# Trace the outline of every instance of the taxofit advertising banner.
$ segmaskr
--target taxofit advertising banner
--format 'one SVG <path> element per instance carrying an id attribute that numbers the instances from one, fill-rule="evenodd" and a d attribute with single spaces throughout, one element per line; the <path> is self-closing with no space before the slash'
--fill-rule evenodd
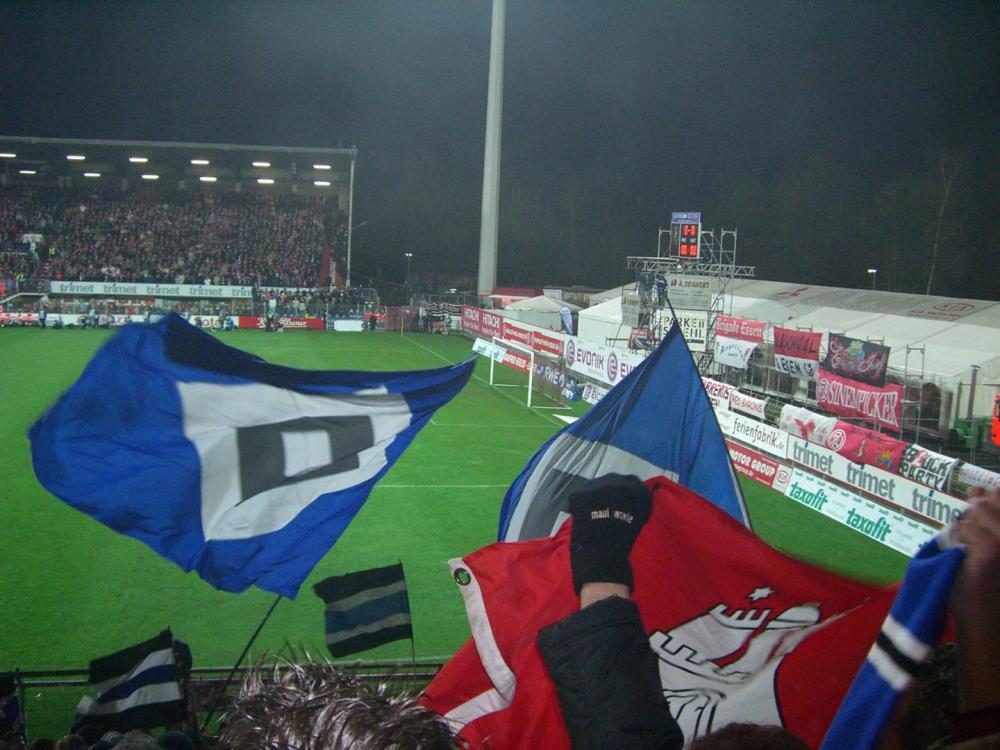
<path id="1" fill-rule="evenodd" d="M 777 326 L 773 328 L 775 367 L 780 371 L 797 378 L 812 380 L 816 380 L 818 375 L 818 359 L 820 343 L 823 334 L 809 331 L 790 330 Z"/>
<path id="2" fill-rule="evenodd" d="M 913 556 L 923 543 L 933 536 L 934 529 L 866 499 L 861 498 L 849 491 L 823 479 L 794 468 L 790 482 L 785 491 L 786 496 L 879 542 L 908 556 Z"/>
<path id="3" fill-rule="evenodd" d="M 823 368 L 840 376 L 879 387 L 884 386 L 890 348 L 879 344 L 832 333 L 828 335 L 828 352 L 823 364 Z"/>
<path id="4" fill-rule="evenodd" d="M 859 418 L 897 431 L 901 431 L 902 393 L 902 385 L 888 384 L 883 387 L 875 386 L 842 377 L 821 367 L 817 390 L 817 401 L 819 406 L 832 413 L 851 418 Z"/>

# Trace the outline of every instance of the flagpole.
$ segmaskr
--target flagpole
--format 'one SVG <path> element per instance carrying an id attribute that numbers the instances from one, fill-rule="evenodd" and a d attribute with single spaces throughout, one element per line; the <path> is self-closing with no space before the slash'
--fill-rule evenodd
<path id="1" fill-rule="evenodd" d="M 208 725 L 240 665 L 268 620 L 282 597 L 279 593 L 269 608 L 243 650 L 226 679 L 225 683 L 216 698 L 202 725 L 201 734 L 206 732 Z"/>
<path id="2" fill-rule="evenodd" d="M 410 628 L 411 634 L 409 639 L 411 643 L 411 678 L 415 683 L 416 679 L 416 666 L 414 632 L 412 625 L 412 609 L 410 605 L 408 590 L 408 586 L 406 582 L 405 573 L 401 559 L 398 559 L 403 580 L 404 585 L 403 589 L 408 613 L 410 614 Z"/>

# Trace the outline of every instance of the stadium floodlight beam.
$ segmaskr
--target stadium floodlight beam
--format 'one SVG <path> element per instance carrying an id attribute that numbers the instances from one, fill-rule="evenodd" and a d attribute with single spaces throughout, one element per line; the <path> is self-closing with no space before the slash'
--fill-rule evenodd
<path id="1" fill-rule="evenodd" d="M 19 174 L 26 175 L 34 175 L 38 174 L 36 170 L 28 169 L 21 169 L 23 170 L 19 170 Z"/>
<path id="2" fill-rule="evenodd" d="M 132 163 L 140 164 L 144 164 L 148 162 L 148 158 L 140 156 L 131 156 L 128 160 Z"/>
<path id="3" fill-rule="evenodd" d="M 315 164 L 314 163 L 313 168 L 317 170 L 329 170 L 331 169 L 331 165 L 327 164 Z"/>
<path id="4" fill-rule="evenodd" d="M 314 185 L 318 187 L 330 187 L 331 185 L 330 181 L 320 180 L 314 180 Z"/>
<path id="5" fill-rule="evenodd" d="M 2 152 L 4 153 L 0 153 L 0 158 L 16 158 L 16 153 L 8 152 Z"/>
<path id="6" fill-rule="evenodd" d="M 68 154 L 65 159 L 72 161 L 82 161 L 86 159 L 86 155 L 74 154 Z"/>
<path id="7" fill-rule="evenodd" d="M 158 174 L 144 174 L 141 176 L 143 180 L 149 180 L 151 181 L 160 179 Z"/>
<path id="8" fill-rule="evenodd" d="M 271 178 L 264 178 L 262 177 L 257 179 L 258 184 L 266 185 L 270 185 L 274 184 L 275 180 Z"/>
<path id="9" fill-rule="evenodd" d="M 413 254 L 412 252 L 408 252 L 404 253 L 406 258 L 406 275 L 405 279 L 406 286 L 409 286 L 410 278 L 410 265 Z"/>
<path id="10" fill-rule="evenodd" d="M 217 182 L 217 177 L 210 175 L 203 175 L 199 177 L 199 181 L 212 183 Z"/>
<path id="11" fill-rule="evenodd" d="M 97 172 L 85 172 L 82 176 L 89 178 L 97 178 L 101 177 L 101 173 Z"/>
<path id="12" fill-rule="evenodd" d="M 271 163 L 266 161 L 253 161 L 251 166 L 258 168 L 269 168 L 271 165 Z"/>
<path id="13" fill-rule="evenodd" d="M 874 290 L 876 287 L 876 282 L 878 271 L 878 269 L 874 268 L 868 268 L 867 273 L 871 275 L 872 279 L 872 284 L 871 288 Z"/>
<path id="14" fill-rule="evenodd" d="M 210 164 L 210 161 L 206 159 L 191 159 L 190 162 L 192 165 L 199 166 L 206 166 Z"/>

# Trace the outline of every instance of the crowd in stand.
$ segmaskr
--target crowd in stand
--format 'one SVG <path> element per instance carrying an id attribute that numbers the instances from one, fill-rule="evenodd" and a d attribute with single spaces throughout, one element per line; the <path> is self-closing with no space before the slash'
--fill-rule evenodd
<path id="1" fill-rule="evenodd" d="M 323 250 L 339 247 L 347 223 L 324 197 L 252 193 L 224 193 L 138 189 L 124 191 L 109 189 L 74 190 L 51 188 L 9 187 L 0 190 L 0 243 L 6 248 L 26 249 L 20 238 L 23 233 L 44 234 L 44 246 L 40 251 L 43 276 L 51 280 L 308 287 L 321 283 Z"/>

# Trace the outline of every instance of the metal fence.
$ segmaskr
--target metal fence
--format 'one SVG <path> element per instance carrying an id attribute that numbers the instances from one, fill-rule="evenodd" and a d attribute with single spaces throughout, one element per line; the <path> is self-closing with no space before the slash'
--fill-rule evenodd
<path id="1" fill-rule="evenodd" d="M 75 720 L 75 709 L 82 696 L 94 694 L 84 670 L 56 670 L 52 671 L 18 671 L 15 675 L 28 741 L 46 737 L 57 739 L 68 733 Z M 444 658 L 432 658 L 409 661 L 368 661 L 334 662 L 339 669 L 369 686 L 386 685 L 395 693 L 418 692 L 424 688 L 443 665 Z M 228 687 L 225 682 L 232 668 L 211 668 L 195 668 L 191 670 L 190 697 L 192 707 L 201 721 L 214 706 L 224 688 L 226 697 L 219 701 L 209 733 L 213 732 L 247 670 L 239 668 Z"/>

